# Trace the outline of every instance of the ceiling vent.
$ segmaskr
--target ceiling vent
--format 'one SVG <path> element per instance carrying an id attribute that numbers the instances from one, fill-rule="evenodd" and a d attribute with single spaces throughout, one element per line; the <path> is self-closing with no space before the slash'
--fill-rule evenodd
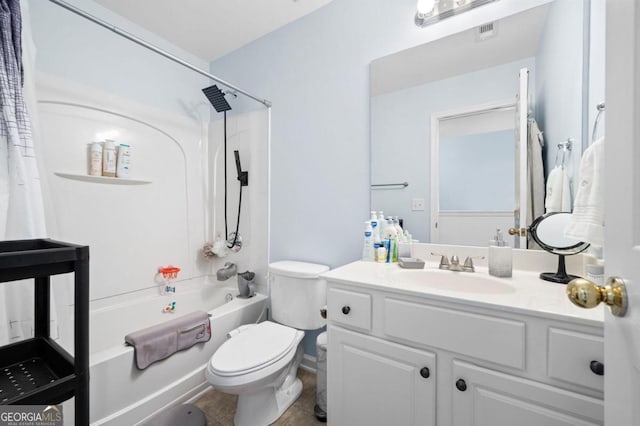
<path id="1" fill-rule="evenodd" d="M 482 25 L 476 28 L 476 41 L 483 41 L 495 37 L 497 34 L 497 25 L 495 22 L 491 22 Z"/>

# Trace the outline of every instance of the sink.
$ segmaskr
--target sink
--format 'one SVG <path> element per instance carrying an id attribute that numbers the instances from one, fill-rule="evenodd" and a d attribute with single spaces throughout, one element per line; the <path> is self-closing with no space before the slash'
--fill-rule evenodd
<path id="1" fill-rule="evenodd" d="M 389 278 L 393 284 L 400 283 L 446 291 L 486 294 L 505 294 L 515 292 L 515 288 L 510 284 L 501 279 L 479 274 L 480 273 L 457 272 L 435 269 L 412 270 L 406 269 L 392 271 Z"/>

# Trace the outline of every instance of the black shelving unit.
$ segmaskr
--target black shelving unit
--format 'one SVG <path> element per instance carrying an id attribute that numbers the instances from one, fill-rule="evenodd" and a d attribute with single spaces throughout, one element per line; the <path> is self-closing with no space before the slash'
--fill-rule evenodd
<path id="1" fill-rule="evenodd" d="M 58 404 L 75 396 L 75 421 L 77 425 L 89 425 L 89 247 L 46 239 L 0 241 L 0 283 L 33 278 L 35 282 L 34 293 L 34 337 L 0 347 L 0 405 L 43 405 Z M 73 357 L 50 337 L 50 276 L 74 272 L 74 353 Z"/>

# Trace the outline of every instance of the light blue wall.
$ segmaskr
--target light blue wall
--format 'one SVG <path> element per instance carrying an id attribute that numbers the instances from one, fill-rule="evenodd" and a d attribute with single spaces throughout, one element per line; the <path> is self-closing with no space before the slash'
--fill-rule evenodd
<path id="1" fill-rule="evenodd" d="M 371 104 L 372 175 L 376 183 L 399 182 L 408 181 L 410 186 L 403 190 L 372 190 L 372 208 L 404 218 L 405 226 L 413 237 L 423 242 L 429 242 L 430 216 L 428 205 L 430 198 L 430 156 L 431 114 L 458 108 L 507 99 L 514 99 L 518 91 L 518 71 L 525 66 L 535 76 L 535 62 L 530 58 L 466 74 L 374 97 Z M 411 211 L 411 198 L 424 198 L 427 206 L 424 211 Z"/>
<path id="2" fill-rule="evenodd" d="M 576 141 L 570 160 L 569 169 L 577 178 L 582 143 L 583 61 L 583 2 L 574 0 L 557 0 L 551 4 L 536 59 L 537 72 L 535 77 L 536 97 L 535 117 L 543 133 L 546 144 L 545 155 L 545 169 L 547 174 L 554 163 L 557 151 L 557 144 L 571 137 Z"/>
<path id="3" fill-rule="evenodd" d="M 208 85 L 208 79 L 139 46 L 48 1 L 42 0 L 29 0 L 33 37 L 36 48 L 36 71 L 47 73 L 163 109 L 185 115 L 208 119 L 210 108 L 200 89 Z M 143 29 L 91 0 L 71 0 L 72 4 L 176 55 L 206 70 L 208 63 L 189 54 L 156 35 Z"/>
<path id="4" fill-rule="evenodd" d="M 328 5 L 212 63 L 211 72 L 272 101 L 270 261 L 288 259 L 310 261 L 336 267 L 361 257 L 362 222 L 368 218 L 370 205 L 369 92 L 369 64 L 374 59 L 546 3 L 550 0 L 505 0 L 485 6 L 426 28 L 418 28 L 413 22 L 416 9 L 416 0 L 335 0 Z M 315 353 L 313 337 L 305 339 L 306 353 Z"/>
<path id="5" fill-rule="evenodd" d="M 439 169 L 439 193 L 440 209 L 444 211 L 513 211 L 515 207 L 515 147 L 516 135 L 514 129 L 460 136 L 441 139 L 439 145 L 439 165 L 449 165 Z"/>

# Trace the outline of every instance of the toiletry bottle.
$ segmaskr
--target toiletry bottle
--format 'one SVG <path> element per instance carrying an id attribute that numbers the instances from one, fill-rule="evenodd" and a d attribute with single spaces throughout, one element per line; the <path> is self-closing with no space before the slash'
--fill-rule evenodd
<path id="1" fill-rule="evenodd" d="M 362 258 L 363 261 L 375 261 L 375 255 L 373 241 L 372 233 L 373 233 L 370 221 L 366 221 L 365 223 L 364 242 Z"/>
<path id="2" fill-rule="evenodd" d="M 397 231 L 389 219 L 387 222 L 387 226 L 385 229 L 385 241 L 388 241 L 387 252 L 387 263 L 391 263 L 397 260 L 397 246 L 398 240 Z"/>
<path id="3" fill-rule="evenodd" d="M 103 147 L 103 162 L 102 175 L 109 177 L 116 177 L 116 148 L 113 140 L 105 140 Z"/>
<path id="4" fill-rule="evenodd" d="M 379 211 L 378 214 L 378 225 L 381 239 L 384 239 L 385 235 L 384 233 L 386 226 L 386 220 L 384 217 L 383 211 Z"/>
<path id="5" fill-rule="evenodd" d="M 403 239 L 403 230 L 400 225 L 398 216 L 394 216 L 393 219 L 393 224 L 397 232 L 398 237 L 401 242 Z"/>
<path id="6" fill-rule="evenodd" d="M 126 144 L 120 144 L 118 148 L 117 160 L 116 177 L 128 177 L 130 169 L 130 146 Z"/>
<path id="7" fill-rule="evenodd" d="M 381 242 L 380 228 L 378 220 L 375 211 L 371 211 L 371 219 L 370 221 L 373 233 L 372 235 L 373 237 L 374 248 L 376 249 L 378 248 Z"/>
<path id="8" fill-rule="evenodd" d="M 376 261 L 382 263 L 386 262 L 387 256 L 387 251 L 385 246 L 384 241 L 383 242 L 378 248 L 376 252 Z"/>
<path id="9" fill-rule="evenodd" d="M 90 144 L 89 163 L 89 175 L 94 176 L 102 176 L 103 149 L 101 142 L 95 142 Z"/>
<path id="10" fill-rule="evenodd" d="M 489 241 L 488 256 L 489 275 L 499 277 L 512 277 L 512 248 L 506 244 L 501 230 L 497 228 L 495 239 Z"/>

